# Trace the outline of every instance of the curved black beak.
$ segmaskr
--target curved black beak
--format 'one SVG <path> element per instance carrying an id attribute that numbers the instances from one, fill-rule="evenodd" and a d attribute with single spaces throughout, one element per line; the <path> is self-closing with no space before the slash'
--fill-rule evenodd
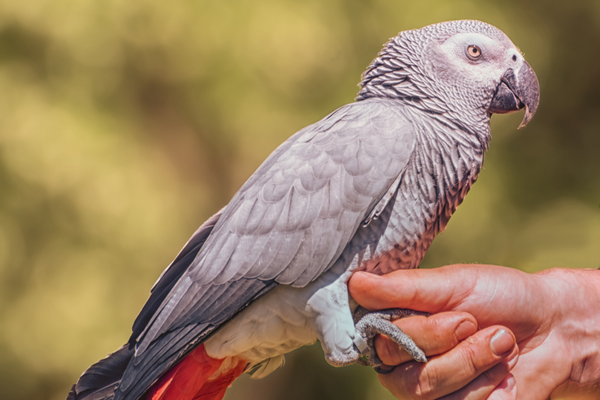
<path id="1" fill-rule="evenodd" d="M 538 80 L 531 66 L 525 60 L 517 72 L 517 74 L 511 67 L 503 75 L 500 83 L 497 88 L 489 108 L 490 113 L 507 113 L 520 110 L 525 107 L 525 115 L 518 129 L 526 126 L 533 117 L 538 107 L 540 93 Z"/>

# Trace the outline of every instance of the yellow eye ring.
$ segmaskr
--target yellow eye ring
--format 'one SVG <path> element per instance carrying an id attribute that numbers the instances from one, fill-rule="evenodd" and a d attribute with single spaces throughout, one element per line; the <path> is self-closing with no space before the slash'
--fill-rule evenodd
<path id="1" fill-rule="evenodd" d="M 482 56 L 482 52 L 480 48 L 478 46 L 474 45 L 470 45 L 467 49 L 467 56 L 472 60 L 477 60 Z"/>

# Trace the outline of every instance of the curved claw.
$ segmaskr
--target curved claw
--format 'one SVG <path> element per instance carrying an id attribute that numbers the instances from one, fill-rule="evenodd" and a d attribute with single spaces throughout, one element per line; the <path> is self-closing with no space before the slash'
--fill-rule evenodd
<path id="1" fill-rule="evenodd" d="M 427 362 L 427 359 L 423 351 L 415 344 L 413 340 L 390 321 L 412 315 L 429 315 L 424 313 L 401 309 L 391 309 L 373 312 L 369 312 L 363 309 L 359 309 L 355 314 L 357 336 L 354 340 L 354 343 L 359 352 L 367 359 L 365 360 L 361 359 L 359 364 L 363 365 L 366 364 L 372 366 L 380 373 L 386 373 L 381 371 L 387 371 L 387 369 L 382 367 L 383 364 L 377 355 L 374 345 L 374 338 L 379 334 L 384 334 L 401 347 L 408 353 L 418 362 Z"/>
<path id="2" fill-rule="evenodd" d="M 394 366 L 386 368 L 385 368 L 382 366 L 376 366 L 372 368 L 379 374 L 381 374 L 383 375 L 391 373 L 394 369 L 395 368 Z"/>
<path id="3" fill-rule="evenodd" d="M 369 364 L 364 358 L 360 357 L 359 357 L 355 363 L 361 366 L 370 366 Z"/>

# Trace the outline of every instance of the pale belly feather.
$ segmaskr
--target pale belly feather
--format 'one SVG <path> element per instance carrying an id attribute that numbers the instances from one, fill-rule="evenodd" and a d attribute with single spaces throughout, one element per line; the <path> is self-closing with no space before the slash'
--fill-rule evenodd
<path id="1" fill-rule="evenodd" d="M 278 286 L 253 304 L 204 343 L 208 355 L 214 358 L 224 358 L 232 356 L 242 357 L 252 364 L 287 353 L 302 346 L 316 343 L 317 335 L 311 322 L 311 313 L 306 306 L 311 291 L 306 288 L 294 288 L 290 286 Z"/>

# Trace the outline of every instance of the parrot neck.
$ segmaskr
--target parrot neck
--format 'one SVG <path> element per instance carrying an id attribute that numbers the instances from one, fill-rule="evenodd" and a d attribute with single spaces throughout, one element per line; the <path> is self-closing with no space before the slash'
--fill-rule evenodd
<path id="1" fill-rule="evenodd" d="M 445 91 L 434 89 L 439 86 L 439 82 L 432 81 L 419 67 L 420 52 L 410 46 L 410 38 L 405 37 L 410 31 L 391 39 L 364 73 L 360 84 L 361 88 L 356 98 L 357 102 L 372 98 L 393 99 L 402 103 L 410 108 L 418 110 L 452 128 L 457 128 L 464 134 L 474 137 L 484 149 L 487 149 L 491 138 L 490 131 L 490 113 L 483 108 L 461 107 L 465 102 L 443 97 Z"/>

